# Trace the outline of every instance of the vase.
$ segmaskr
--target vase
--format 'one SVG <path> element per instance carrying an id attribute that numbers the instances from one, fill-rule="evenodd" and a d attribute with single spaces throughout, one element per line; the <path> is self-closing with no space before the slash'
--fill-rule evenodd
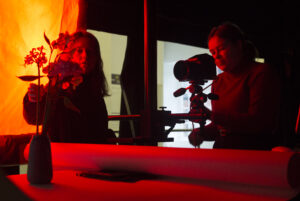
<path id="1" fill-rule="evenodd" d="M 48 136 L 43 134 L 41 135 L 34 135 L 30 143 L 28 161 L 27 178 L 30 184 L 48 184 L 51 182 L 53 173 L 52 164 L 51 151 L 50 140 Z"/>

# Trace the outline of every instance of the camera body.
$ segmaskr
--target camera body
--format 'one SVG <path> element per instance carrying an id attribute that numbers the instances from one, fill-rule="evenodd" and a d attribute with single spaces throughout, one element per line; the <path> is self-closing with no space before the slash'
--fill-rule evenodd
<path id="1" fill-rule="evenodd" d="M 173 69 L 174 76 L 180 81 L 189 81 L 200 82 L 204 80 L 212 80 L 216 78 L 216 66 L 213 57 L 207 54 L 200 54 L 192 57 L 186 60 L 181 60 L 176 63 Z"/>

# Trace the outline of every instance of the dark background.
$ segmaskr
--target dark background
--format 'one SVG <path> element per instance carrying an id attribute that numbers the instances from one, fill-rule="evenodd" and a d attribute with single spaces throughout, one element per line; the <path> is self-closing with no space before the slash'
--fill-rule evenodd
<path id="1" fill-rule="evenodd" d="M 288 133 L 288 139 L 284 139 L 286 145 L 291 141 L 289 136 L 294 134 L 293 132 L 299 105 L 299 68 L 298 64 L 299 52 L 299 37 L 300 13 L 297 9 L 296 3 L 292 2 L 275 0 L 271 1 L 251 1 L 247 0 L 239 1 L 211 1 L 189 0 L 148 0 L 150 7 L 151 30 L 149 34 L 153 41 L 160 40 L 174 42 L 207 48 L 207 37 L 211 28 L 225 21 L 230 21 L 236 23 L 245 33 L 248 39 L 254 43 L 259 51 L 261 57 L 265 58 L 265 61 L 269 63 L 278 70 L 282 80 L 283 93 L 281 97 L 273 97 L 283 99 L 282 114 L 282 133 Z M 131 108 L 131 114 L 140 114 L 145 108 L 144 86 L 143 33 L 143 20 L 144 16 L 143 9 L 143 0 L 86 0 L 87 5 L 86 16 L 87 28 L 113 33 L 127 35 L 128 37 L 127 49 L 125 57 L 121 79 L 123 83 L 123 88 L 127 95 L 129 104 Z M 129 137 L 131 136 L 128 124 L 121 122 L 121 137 Z M 156 93 L 156 88 L 155 69 L 149 73 L 152 74 L 151 85 L 154 94 Z M 137 136 L 143 135 L 139 124 L 135 124 Z M 122 101 L 122 114 L 128 114 L 125 108 L 124 101 Z M 153 59 L 151 68 L 155 68 L 156 57 L 152 55 Z M 155 95 L 152 102 L 155 110 Z"/>
<path id="2" fill-rule="evenodd" d="M 202 47 L 207 47 L 207 36 L 211 28 L 225 21 L 231 21 L 239 25 L 246 34 L 250 40 L 254 42 L 259 50 L 262 57 L 267 57 L 272 54 L 282 52 L 291 47 L 297 47 L 296 42 L 299 42 L 299 33 L 300 17 L 296 4 L 286 1 L 272 0 L 274 1 L 252 1 L 248 0 L 240 1 L 212 1 L 190 0 L 148 0 L 155 5 L 156 33 L 153 33 L 158 40 L 162 40 L 182 43 Z M 130 0 L 126 1 L 118 0 L 86 0 L 88 4 L 88 28 L 127 35 L 139 29 L 143 20 L 143 0 Z"/>

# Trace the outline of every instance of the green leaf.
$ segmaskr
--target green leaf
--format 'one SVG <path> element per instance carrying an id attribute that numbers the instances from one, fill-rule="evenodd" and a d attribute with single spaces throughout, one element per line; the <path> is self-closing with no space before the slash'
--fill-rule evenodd
<path id="1" fill-rule="evenodd" d="M 16 76 L 23 81 L 33 81 L 39 78 L 40 77 L 40 78 L 45 76 L 36 76 L 27 75 L 25 76 Z"/>
<path id="2" fill-rule="evenodd" d="M 44 31 L 44 38 L 48 45 L 51 46 L 50 40 L 49 39 L 46 35 Z"/>
<path id="3" fill-rule="evenodd" d="M 64 103 L 65 107 L 76 112 L 80 114 L 80 110 L 74 105 L 68 97 L 64 97 Z"/>
<path id="4" fill-rule="evenodd" d="M 49 39 L 46 35 L 44 31 L 44 38 L 48 45 L 49 45 L 51 52 L 53 51 L 53 48 Z"/>

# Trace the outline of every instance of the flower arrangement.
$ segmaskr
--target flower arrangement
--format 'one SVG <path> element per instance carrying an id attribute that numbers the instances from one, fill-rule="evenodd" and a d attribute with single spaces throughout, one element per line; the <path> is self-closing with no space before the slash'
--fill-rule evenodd
<path id="1" fill-rule="evenodd" d="M 51 109 L 51 105 L 58 99 L 62 98 L 65 106 L 67 108 L 80 113 L 79 109 L 72 103 L 68 97 L 74 92 L 76 88 L 83 80 L 83 76 L 84 72 L 78 64 L 72 62 L 72 56 L 73 50 L 71 49 L 71 45 L 75 40 L 74 36 L 64 33 L 66 34 L 61 33 L 58 39 L 51 42 L 48 38 L 44 32 L 44 38 L 50 49 L 50 55 L 48 60 L 45 51 L 46 49 L 42 46 L 37 48 L 33 48 L 25 58 L 24 63 L 25 67 L 29 65 L 36 64 L 38 72 L 38 75 L 31 75 L 19 76 L 20 80 L 30 82 L 38 79 L 36 109 L 36 133 L 32 138 L 30 144 L 28 160 L 27 178 L 30 183 L 35 184 L 47 184 L 51 182 L 52 176 L 52 162 L 50 141 L 47 134 L 49 113 Z M 39 135 L 39 119 L 40 109 L 39 105 L 41 93 L 41 88 L 40 79 L 45 76 L 41 76 L 41 69 L 46 74 L 49 79 L 49 82 L 46 91 L 46 100 L 44 116 L 41 135 Z M 50 60 L 54 50 L 60 51 L 59 52 L 52 63 Z"/>
<path id="2" fill-rule="evenodd" d="M 46 74 L 49 79 L 49 82 L 47 87 L 46 106 L 42 130 L 42 134 L 47 134 L 47 124 L 49 113 L 51 106 L 50 102 L 54 99 L 63 98 L 65 107 L 77 112 L 80 113 L 79 109 L 71 102 L 67 95 L 69 95 L 73 93 L 78 85 L 83 82 L 83 71 L 77 63 L 71 62 L 72 49 L 70 48 L 70 44 L 74 42 L 75 38 L 67 33 L 60 33 L 58 39 L 51 42 L 44 32 L 44 38 L 48 45 L 50 49 L 50 53 L 49 60 L 47 59 L 44 46 L 33 48 L 25 58 L 24 61 L 24 66 L 26 67 L 29 65 L 36 64 L 38 72 L 38 75 L 31 75 L 19 76 L 18 78 L 24 81 L 30 82 L 33 81 L 38 80 L 37 102 L 36 105 L 36 134 L 39 135 L 39 128 L 38 121 L 41 117 L 39 116 L 41 91 L 40 79 L 45 76 L 42 76 L 40 71 Z M 53 62 L 49 62 L 55 49 L 59 52 L 55 58 Z"/>

